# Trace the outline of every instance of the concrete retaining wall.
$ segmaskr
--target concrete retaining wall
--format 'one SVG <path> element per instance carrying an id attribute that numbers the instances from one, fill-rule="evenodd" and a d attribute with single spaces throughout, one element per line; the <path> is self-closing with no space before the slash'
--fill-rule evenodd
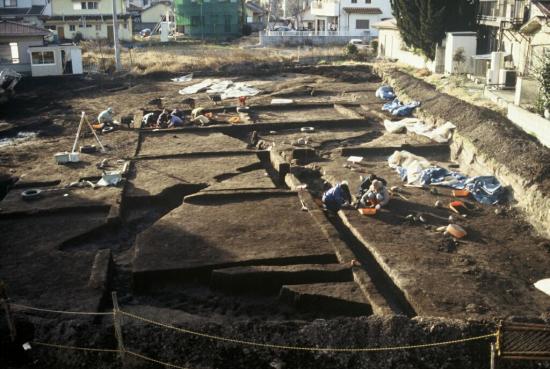
<path id="1" fill-rule="evenodd" d="M 509 104 L 507 117 L 515 124 L 529 134 L 537 138 L 539 142 L 540 142 L 547 147 L 550 147 L 550 121 L 536 114 L 532 113 L 513 104 Z"/>

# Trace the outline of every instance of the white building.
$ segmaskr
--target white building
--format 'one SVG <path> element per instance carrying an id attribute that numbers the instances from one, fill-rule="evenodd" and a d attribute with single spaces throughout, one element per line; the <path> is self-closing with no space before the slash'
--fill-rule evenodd
<path id="1" fill-rule="evenodd" d="M 315 30 L 320 31 L 337 31 L 341 34 L 347 34 L 351 36 L 362 37 L 374 37 L 378 35 L 377 29 L 373 28 L 373 24 L 392 17 L 391 5 L 389 0 L 314 0 L 311 4 L 311 12 L 315 19 Z"/>
<path id="2" fill-rule="evenodd" d="M 45 27 L 55 32 L 60 40 L 73 40 L 78 33 L 85 39 L 113 39 L 113 30 L 112 13 L 113 1 L 109 0 L 73 1 L 74 0 L 53 0 L 52 5 L 51 16 L 45 22 Z M 126 9 L 126 4 L 124 0 L 117 0 L 116 2 L 118 25 L 118 30 L 119 40 L 132 41 L 132 18 Z"/>
<path id="3" fill-rule="evenodd" d="M 7 20 L 29 25 L 41 27 L 43 24 L 42 18 L 51 15 L 51 0 L 0 0 L 0 19 Z"/>

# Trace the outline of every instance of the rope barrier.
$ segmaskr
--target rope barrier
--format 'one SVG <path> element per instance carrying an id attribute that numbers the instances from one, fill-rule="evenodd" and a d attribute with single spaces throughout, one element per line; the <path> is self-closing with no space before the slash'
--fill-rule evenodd
<path id="1" fill-rule="evenodd" d="M 276 349 L 319 352 L 378 352 L 429 348 L 438 347 L 483 340 L 491 338 L 500 337 L 498 332 L 472 337 L 425 344 L 407 345 L 380 347 L 345 348 L 323 347 L 311 347 L 284 345 L 257 342 L 214 335 L 177 327 L 169 324 L 156 321 L 117 309 L 112 312 L 86 312 L 64 311 L 49 309 L 37 308 L 21 304 L 9 303 L 13 307 L 25 310 L 31 310 L 64 314 L 89 315 L 111 315 L 115 316 L 119 313 L 128 317 L 150 324 L 172 330 L 182 333 L 219 341 L 257 347 Z M 104 349 L 88 348 L 53 344 L 38 342 L 31 342 L 37 345 L 66 349 L 101 352 L 120 353 L 127 353 L 136 357 L 163 365 L 179 369 L 185 368 L 153 359 L 140 354 L 122 349 Z"/>
<path id="2" fill-rule="evenodd" d="M 366 348 L 335 348 L 329 347 L 323 348 L 294 346 L 262 343 L 238 339 L 224 337 L 198 332 L 176 327 L 165 323 L 158 322 L 133 314 L 120 310 L 121 314 L 150 324 L 177 331 L 183 333 L 220 341 L 252 346 L 267 348 L 289 350 L 324 352 L 375 352 L 390 351 L 428 348 L 451 345 L 468 342 L 481 340 L 496 337 L 498 333 L 493 333 L 474 337 L 451 340 L 442 342 L 400 346 L 382 347 Z"/>
<path id="3" fill-rule="evenodd" d="M 30 310 L 43 312 L 47 312 L 61 314 L 84 315 L 113 315 L 113 312 L 84 312 L 68 311 L 54 310 L 52 309 L 38 308 L 25 305 L 13 303 L 9 303 L 10 306 L 20 310 Z"/>
<path id="4" fill-rule="evenodd" d="M 68 345 L 54 344 L 34 341 L 30 341 L 31 345 L 41 346 L 54 348 L 89 352 L 98 352 L 115 353 L 117 354 L 123 352 L 127 354 L 143 360 L 159 364 L 160 365 L 177 369 L 187 369 L 187 368 L 158 360 L 152 358 L 135 352 L 126 350 L 110 349 L 93 348 L 85 347 L 72 346 Z"/>
<path id="5" fill-rule="evenodd" d="M 132 356 L 151 362 L 168 367 L 179 369 L 187 369 L 187 368 L 169 363 L 157 360 L 131 351 L 126 350 L 125 353 L 131 356 Z"/>
<path id="6" fill-rule="evenodd" d="M 45 343 L 43 342 L 31 341 L 30 344 L 33 345 L 48 347 L 61 349 L 76 350 L 81 351 L 98 352 L 119 353 L 120 351 L 121 350 L 115 349 L 109 349 L 95 348 L 81 347 L 65 345 L 57 344 Z"/>

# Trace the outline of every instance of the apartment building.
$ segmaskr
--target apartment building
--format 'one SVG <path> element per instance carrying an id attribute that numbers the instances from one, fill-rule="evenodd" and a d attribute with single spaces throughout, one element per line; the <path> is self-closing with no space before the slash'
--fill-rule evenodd
<path id="1" fill-rule="evenodd" d="M 85 39 L 113 39 L 113 0 L 88 0 L 84 1 L 76 0 L 53 0 L 51 10 L 51 15 L 45 22 L 45 27 L 56 32 L 60 40 L 74 39 L 78 33 Z M 116 0 L 119 39 L 125 41 L 132 41 L 132 17 L 127 11 L 125 0 Z"/>
<path id="2" fill-rule="evenodd" d="M 20 23 L 27 25 L 41 27 L 43 24 L 43 18 L 47 16 L 51 15 L 51 0 L 0 0 L 0 19 L 3 20 Z"/>
<path id="3" fill-rule="evenodd" d="M 315 17 L 314 26 L 316 31 L 338 32 L 340 34 L 359 37 L 378 36 L 378 30 L 372 26 L 374 24 L 392 17 L 391 5 L 389 0 L 315 0 L 311 2 L 311 14 Z"/>

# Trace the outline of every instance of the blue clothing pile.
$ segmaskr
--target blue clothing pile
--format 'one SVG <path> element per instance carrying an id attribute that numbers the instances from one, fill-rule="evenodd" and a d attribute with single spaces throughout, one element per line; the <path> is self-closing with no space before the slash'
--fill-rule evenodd
<path id="1" fill-rule="evenodd" d="M 409 116 L 416 107 L 420 106 L 420 102 L 416 101 L 413 101 L 408 104 L 404 104 L 400 102 L 398 98 L 396 98 L 391 102 L 387 103 L 383 105 L 382 110 L 390 112 L 393 116 Z"/>
<path id="2" fill-rule="evenodd" d="M 505 190 L 499 182 L 494 176 L 478 176 L 469 178 L 457 172 L 449 171 L 446 169 L 438 167 L 431 167 L 423 170 L 421 174 L 421 183 L 424 185 L 432 185 L 445 186 L 457 189 L 467 189 L 471 194 L 479 203 L 489 205 L 495 204 L 502 200 L 505 195 Z"/>
<path id="3" fill-rule="evenodd" d="M 377 89 L 375 96 L 381 99 L 386 100 L 391 100 L 395 99 L 396 96 L 394 92 L 392 87 L 388 86 L 382 86 Z"/>

